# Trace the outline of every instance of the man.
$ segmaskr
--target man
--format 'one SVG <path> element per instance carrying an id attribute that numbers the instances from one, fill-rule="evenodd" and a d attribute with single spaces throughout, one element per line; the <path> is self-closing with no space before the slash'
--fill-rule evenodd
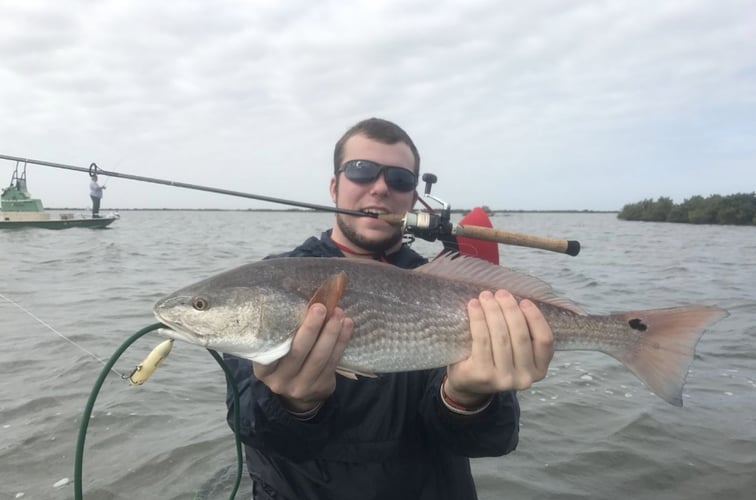
<path id="1" fill-rule="evenodd" d="M 92 218 L 99 218 L 99 211 L 101 199 L 103 195 L 103 191 L 107 186 L 97 184 L 98 178 L 97 174 L 91 174 L 90 191 L 90 197 L 92 201 Z"/>
<path id="2" fill-rule="evenodd" d="M 468 457 L 497 456 L 513 451 L 518 442 L 519 408 L 515 392 L 545 377 L 553 352 L 553 336 L 540 311 L 529 301 L 516 302 L 511 294 L 500 290 L 495 293 L 484 292 L 467 304 L 473 344 L 471 357 L 448 367 L 351 380 L 334 373 L 355 325 L 338 307 L 328 319 L 323 304 L 312 304 L 293 340 L 290 353 L 268 366 L 226 355 L 239 389 L 241 422 L 239 432 L 245 447 L 249 472 L 253 480 L 253 498 L 298 500 L 385 499 L 475 499 L 476 494 Z M 353 210 L 400 214 L 411 210 L 417 199 L 415 189 L 419 172 L 419 154 L 411 139 L 398 125 L 373 117 L 352 126 L 336 144 L 330 194 L 337 207 Z M 416 268 L 427 261 L 404 244 L 400 229 L 378 219 L 338 215 L 334 227 L 319 238 L 311 238 L 285 256 L 372 258 L 405 268 Z M 229 392 L 229 423 L 233 426 L 233 402 Z"/>

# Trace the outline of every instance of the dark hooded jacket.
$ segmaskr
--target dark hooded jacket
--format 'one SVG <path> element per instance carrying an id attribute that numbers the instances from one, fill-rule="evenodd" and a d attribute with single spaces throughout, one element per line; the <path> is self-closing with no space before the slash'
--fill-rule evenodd
<path id="1" fill-rule="evenodd" d="M 306 421 L 297 420 L 283 406 L 278 396 L 254 377 L 250 361 L 227 355 L 224 359 L 232 372 L 239 391 L 240 435 L 245 447 L 248 470 L 253 481 L 254 499 L 309 500 L 402 500 L 464 500 L 477 498 L 468 457 L 499 456 L 514 450 L 518 442 L 519 406 L 514 392 L 497 394 L 484 412 L 469 416 L 453 413 L 441 402 L 440 389 L 446 368 L 387 374 L 355 380 L 337 376 L 336 391 L 324 404 L 314 418 Z M 319 239 L 311 237 L 293 251 L 273 257 L 344 257 L 327 232 Z M 398 251 L 385 257 L 386 262 L 402 268 L 416 268 L 427 261 L 406 245 Z M 228 396 L 228 421 L 233 430 L 233 398 L 229 387 Z"/>

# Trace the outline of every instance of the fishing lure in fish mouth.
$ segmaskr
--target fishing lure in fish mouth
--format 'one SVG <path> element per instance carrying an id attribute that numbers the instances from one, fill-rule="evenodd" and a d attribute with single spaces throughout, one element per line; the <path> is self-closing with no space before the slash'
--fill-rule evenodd
<path id="1" fill-rule="evenodd" d="M 167 339 L 156 346 L 140 364 L 135 367 L 131 374 L 127 377 L 131 385 L 140 385 L 144 384 L 162 362 L 169 354 L 173 345 L 174 339 Z"/>

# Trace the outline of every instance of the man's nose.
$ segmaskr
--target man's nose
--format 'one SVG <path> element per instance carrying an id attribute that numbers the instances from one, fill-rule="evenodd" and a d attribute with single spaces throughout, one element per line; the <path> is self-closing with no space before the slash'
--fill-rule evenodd
<path id="1" fill-rule="evenodd" d="M 382 171 L 378 176 L 372 183 L 371 188 L 371 192 L 375 192 L 386 193 L 390 190 L 386 182 L 385 175 L 385 171 Z"/>

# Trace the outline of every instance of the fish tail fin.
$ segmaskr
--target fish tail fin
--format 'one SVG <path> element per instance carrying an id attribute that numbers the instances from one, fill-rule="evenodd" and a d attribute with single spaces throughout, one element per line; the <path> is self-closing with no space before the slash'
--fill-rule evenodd
<path id="1" fill-rule="evenodd" d="M 726 311 L 717 307 L 701 306 L 686 306 L 673 308 L 625 312 L 617 315 L 638 334 L 637 341 L 614 352 L 608 353 L 624 364 L 655 393 L 668 402 L 677 406 L 682 406 L 682 390 L 689 367 L 693 359 L 696 344 L 707 327 L 728 315 Z"/>

